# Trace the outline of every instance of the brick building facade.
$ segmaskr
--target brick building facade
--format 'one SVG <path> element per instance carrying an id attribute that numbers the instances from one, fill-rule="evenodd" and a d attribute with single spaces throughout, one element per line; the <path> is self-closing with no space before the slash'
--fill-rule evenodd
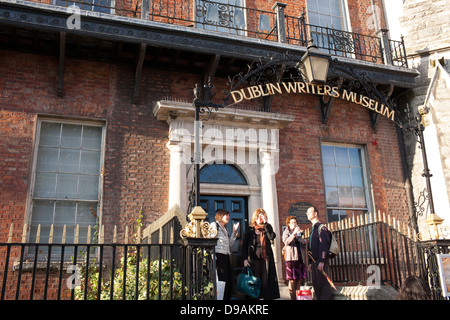
<path id="1" fill-rule="evenodd" d="M 394 98 L 413 86 L 417 72 L 386 57 L 394 52 L 382 49 L 383 33 L 374 29 L 386 27 L 382 11 L 372 9 L 371 4 L 381 8 L 380 1 L 347 1 L 326 1 L 328 7 L 315 1 L 285 1 L 284 11 L 286 39 L 279 38 L 280 24 L 274 32 L 275 20 L 269 20 L 270 31 L 259 20 L 259 30 L 236 31 L 233 27 L 211 30 L 205 22 L 194 29 L 188 19 L 167 19 L 153 9 L 170 5 L 161 0 L 155 7 L 150 0 L 150 19 L 140 16 L 145 6 L 115 1 L 116 11 L 92 5 L 91 10 L 69 11 L 61 0 L 54 4 L 25 1 L 0 1 L 0 156 L 0 241 L 5 242 L 12 222 L 14 241 L 20 241 L 25 223 L 27 241 L 34 241 L 39 223 L 41 227 L 41 241 L 47 239 L 51 223 L 55 226 L 55 238 L 61 238 L 62 223 L 70 229 L 67 242 L 73 240 L 74 225 L 80 224 L 80 233 L 85 235 L 87 226 L 97 224 L 96 217 L 105 228 L 105 241 L 111 241 L 113 228 L 117 225 L 119 237 L 123 237 L 125 226 L 133 227 L 141 215 L 144 225 L 149 225 L 176 203 L 186 212 L 192 179 L 192 165 L 176 158 L 183 157 L 192 150 L 193 92 L 194 86 L 211 76 L 216 102 L 227 88 L 227 79 L 245 70 L 248 64 L 260 58 L 281 55 L 287 51 L 299 58 L 306 52 L 306 45 L 291 17 L 305 16 L 309 23 L 305 29 L 315 39 L 317 45 L 356 70 L 367 73 L 369 81 L 382 92 L 390 92 Z M 356 214 L 379 211 L 388 213 L 403 221 L 408 221 L 411 214 L 402 147 L 397 125 L 385 116 L 374 117 L 372 112 L 358 103 L 334 98 L 325 120 L 320 95 L 303 93 L 275 94 L 272 100 L 254 99 L 213 112 L 202 130 L 232 128 L 275 132 L 273 149 L 251 148 L 252 137 L 244 137 L 246 155 L 253 149 L 257 156 L 255 162 L 229 163 L 244 176 L 244 185 L 203 183 L 202 196 L 216 196 L 223 203 L 229 197 L 243 198 L 243 226 L 256 208 L 265 207 L 279 236 L 294 204 L 304 202 L 317 206 L 323 221 L 334 221 Z M 340 51 L 330 42 L 320 43 L 324 29 L 312 29 L 318 24 L 331 30 L 346 29 L 350 48 Z M 264 10 L 253 15 L 260 18 L 276 11 L 275 3 L 264 1 L 246 1 L 245 8 Z M 264 173 L 265 156 L 277 162 L 275 174 Z M 80 28 L 68 28 L 65 23 L 70 18 L 79 19 Z M 204 166 L 227 159 L 219 157 L 205 159 Z M 280 266 L 281 243 L 277 242 L 276 252 Z M 373 51 L 362 55 L 372 42 L 375 38 Z M 187 134 L 184 138 L 176 137 L 180 128 Z M 127 12 L 116 9 L 127 4 Z M 180 5 L 177 10 L 191 11 Z M 251 14 L 245 15 L 249 26 Z M 344 84 L 352 81 L 343 76 Z M 337 44 L 337 33 L 332 34 Z"/>

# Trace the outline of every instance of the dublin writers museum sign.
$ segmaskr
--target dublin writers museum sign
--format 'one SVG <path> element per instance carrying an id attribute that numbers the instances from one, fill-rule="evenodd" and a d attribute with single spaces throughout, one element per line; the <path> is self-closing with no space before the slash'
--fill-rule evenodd
<path id="1" fill-rule="evenodd" d="M 261 97 L 279 94 L 312 94 L 332 97 L 333 98 L 339 98 L 360 105 L 373 111 L 393 121 L 395 117 L 395 111 L 384 104 L 365 95 L 337 87 L 324 84 L 314 84 L 300 81 L 294 82 L 286 82 L 282 81 L 277 83 L 269 83 L 251 86 L 237 90 L 231 91 L 230 94 L 233 100 L 233 104 L 239 103 L 245 100 L 250 100 Z"/>

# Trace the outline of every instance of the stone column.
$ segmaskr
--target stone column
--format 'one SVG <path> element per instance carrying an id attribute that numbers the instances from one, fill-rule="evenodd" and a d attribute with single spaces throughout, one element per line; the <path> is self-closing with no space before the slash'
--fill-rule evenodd
<path id="1" fill-rule="evenodd" d="M 276 169 L 274 155 L 275 151 L 260 150 L 261 176 L 261 189 L 262 207 L 266 212 L 268 216 L 268 221 L 272 226 L 277 236 L 273 247 L 275 264 L 276 266 L 277 276 L 279 281 L 283 281 L 281 251 L 280 240 L 282 235 L 279 222 L 278 207 L 276 183 L 275 177 Z"/>
<path id="2" fill-rule="evenodd" d="M 182 212 L 185 212 L 186 208 L 186 172 L 185 155 L 183 146 L 179 144 L 168 144 L 167 146 L 170 151 L 170 169 L 169 188 L 169 192 L 168 209 L 172 209 L 175 205 L 179 205 Z"/>

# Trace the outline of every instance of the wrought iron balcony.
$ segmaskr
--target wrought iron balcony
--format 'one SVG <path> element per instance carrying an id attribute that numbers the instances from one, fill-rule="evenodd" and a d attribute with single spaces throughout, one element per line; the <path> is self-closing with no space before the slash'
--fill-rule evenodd
<path id="1" fill-rule="evenodd" d="M 286 5 L 277 2 L 270 8 L 252 8 L 241 6 L 242 0 L 230 0 L 225 3 L 206 0 L 94 0 L 76 0 L 72 1 L 60 0 L 30 0 L 30 1 L 65 7 L 74 5 L 83 10 L 153 21 L 161 23 L 195 28 L 213 32 L 225 33 L 244 37 L 255 38 L 306 47 L 311 38 L 317 47 L 328 52 L 333 55 L 395 66 L 407 67 L 406 55 L 403 40 L 395 41 L 387 38 L 387 30 L 383 29 L 379 30 L 377 35 L 367 35 L 308 24 L 306 21 L 304 13 L 300 13 L 298 17 L 286 15 L 284 11 Z"/>

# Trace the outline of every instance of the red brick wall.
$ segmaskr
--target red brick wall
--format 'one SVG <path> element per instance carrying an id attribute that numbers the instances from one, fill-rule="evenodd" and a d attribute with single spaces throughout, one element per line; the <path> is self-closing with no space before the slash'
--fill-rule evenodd
<path id="1" fill-rule="evenodd" d="M 15 221 L 14 237 L 18 240 L 25 217 L 26 200 L 31 176 L 32 155 L 35 125 L 38 114 L 105 120 L 107 127 L 104 179 L 103 220 L 107 230 L 112 230 L 112 225 L 122 226 L 127 222 L 131 226 L 142 210 L 145 222 L 149 223 L 167 209 L 169 166 L 169 156 L 166 146 L 168 125 L 153 118 L 152 107 L 154 102 L 166 96 L 187 101 L 192 99 L 192 89 L 199 78 L 181 74 L 162 73 L 144 68 L 140 99 L 137 105 L 132 104 L 134 85 L 134 67 L 67 59 L 64 81 L 64 97 L 60 98 L 56 96 L 57 76 L 57 62 L 55 58 L 35 55 L 3 52 L 0 67 L 4 71 L 5 77 L 0 78 L 0 131 L 0 153 L 3 160 L 0 165 L 0 210 L 2 239 L 7 234 L 10 222 Z M 280 221 L 283 225 L 290 205 L 298 201 L 314 202 L 323 214 L 325 205 L 320 146 L 320 141 L 351 142 L 367 146 L 374 199 L 376 209 L 397 215 L 408 215 L 395 124 L 381 116 L 376 132 L 370 126 L 368 110 L 339 99 L 335 100 L 327 124 L 322 124 L 318 97 L 302 94 L 297 97 L 275 96 L 272 111 L 296 115 L 296 121 L 280 132 L 280 168 L 277 179 Z"/>
<path id="2" fill-rule="evenodd" d="M 15 225 L 14 236 L 15 240 L 20 238 L 25 217 L 26 200 L 31 177 L 32 155 L 35 127 L 38 114 L 104 120 L 107 125 L 104 180 L 103 224 L 108 225 L 106 230 L 112 230 L 111 225 L 129 221 L 135 221 L 141 209 L 146 221 L 150 222 L 167 209 L 168 178 L 169 172 L 168 164 L 169 158 L 166 146 L 168 125 L 155 119 L 152 113 L 153 100 L 165 96 L 171 96 L 171 89 L 177 90 L 177 84 L 170 88 L 170 84 L 182 81 L 153 72 L 144 71 L 148 76 L 144 77 L 141 86 L 143 102 L 136 105 L 132 104 L 135 71 L 133 67 L 67 59 L 64 81 L 64 97 L 60 98 L 56 95 L 58 60 L 51 57 L 3 51 L 0 68 L 5 76 L 0 77 L 0 155 L 2 160 L 0 164 L 0 213 L 1 219 L 0 232 L 2 241 L 6 240 L 10 222 L 14 221 Z"/>
<path id="3" fill-rule="evenodd" d="M 395 125 L 392 121 L 380 116 L 378 125 L 375 131 L 371 128 L 369 117 L 369 111 L 360 106 L 337 99 L 333 101 L 331 112 L 326 124 L 322 124 L 319 101 L 318 97 L 303 94 L 295 96 L 277 96 L 274 100 L 272 110 L 275 112 L 288 113 L 295 116 L 295 121 L 280 132 L 280 169 L 277 175 L 277 184 L 280 224 L 284 225 L 290 207 L 293 203 L 302 201 L 311 203 L 318 208 L 322 221 L 327 221 L 322 165 L 321 141 L 358 144 L 366 147 L 368 160 L 368 168 L 372 181 L 371 185 L 374 201 L 375 209 L 394 215 L 408 217 L 408 211 L 402 166 Z"/>

